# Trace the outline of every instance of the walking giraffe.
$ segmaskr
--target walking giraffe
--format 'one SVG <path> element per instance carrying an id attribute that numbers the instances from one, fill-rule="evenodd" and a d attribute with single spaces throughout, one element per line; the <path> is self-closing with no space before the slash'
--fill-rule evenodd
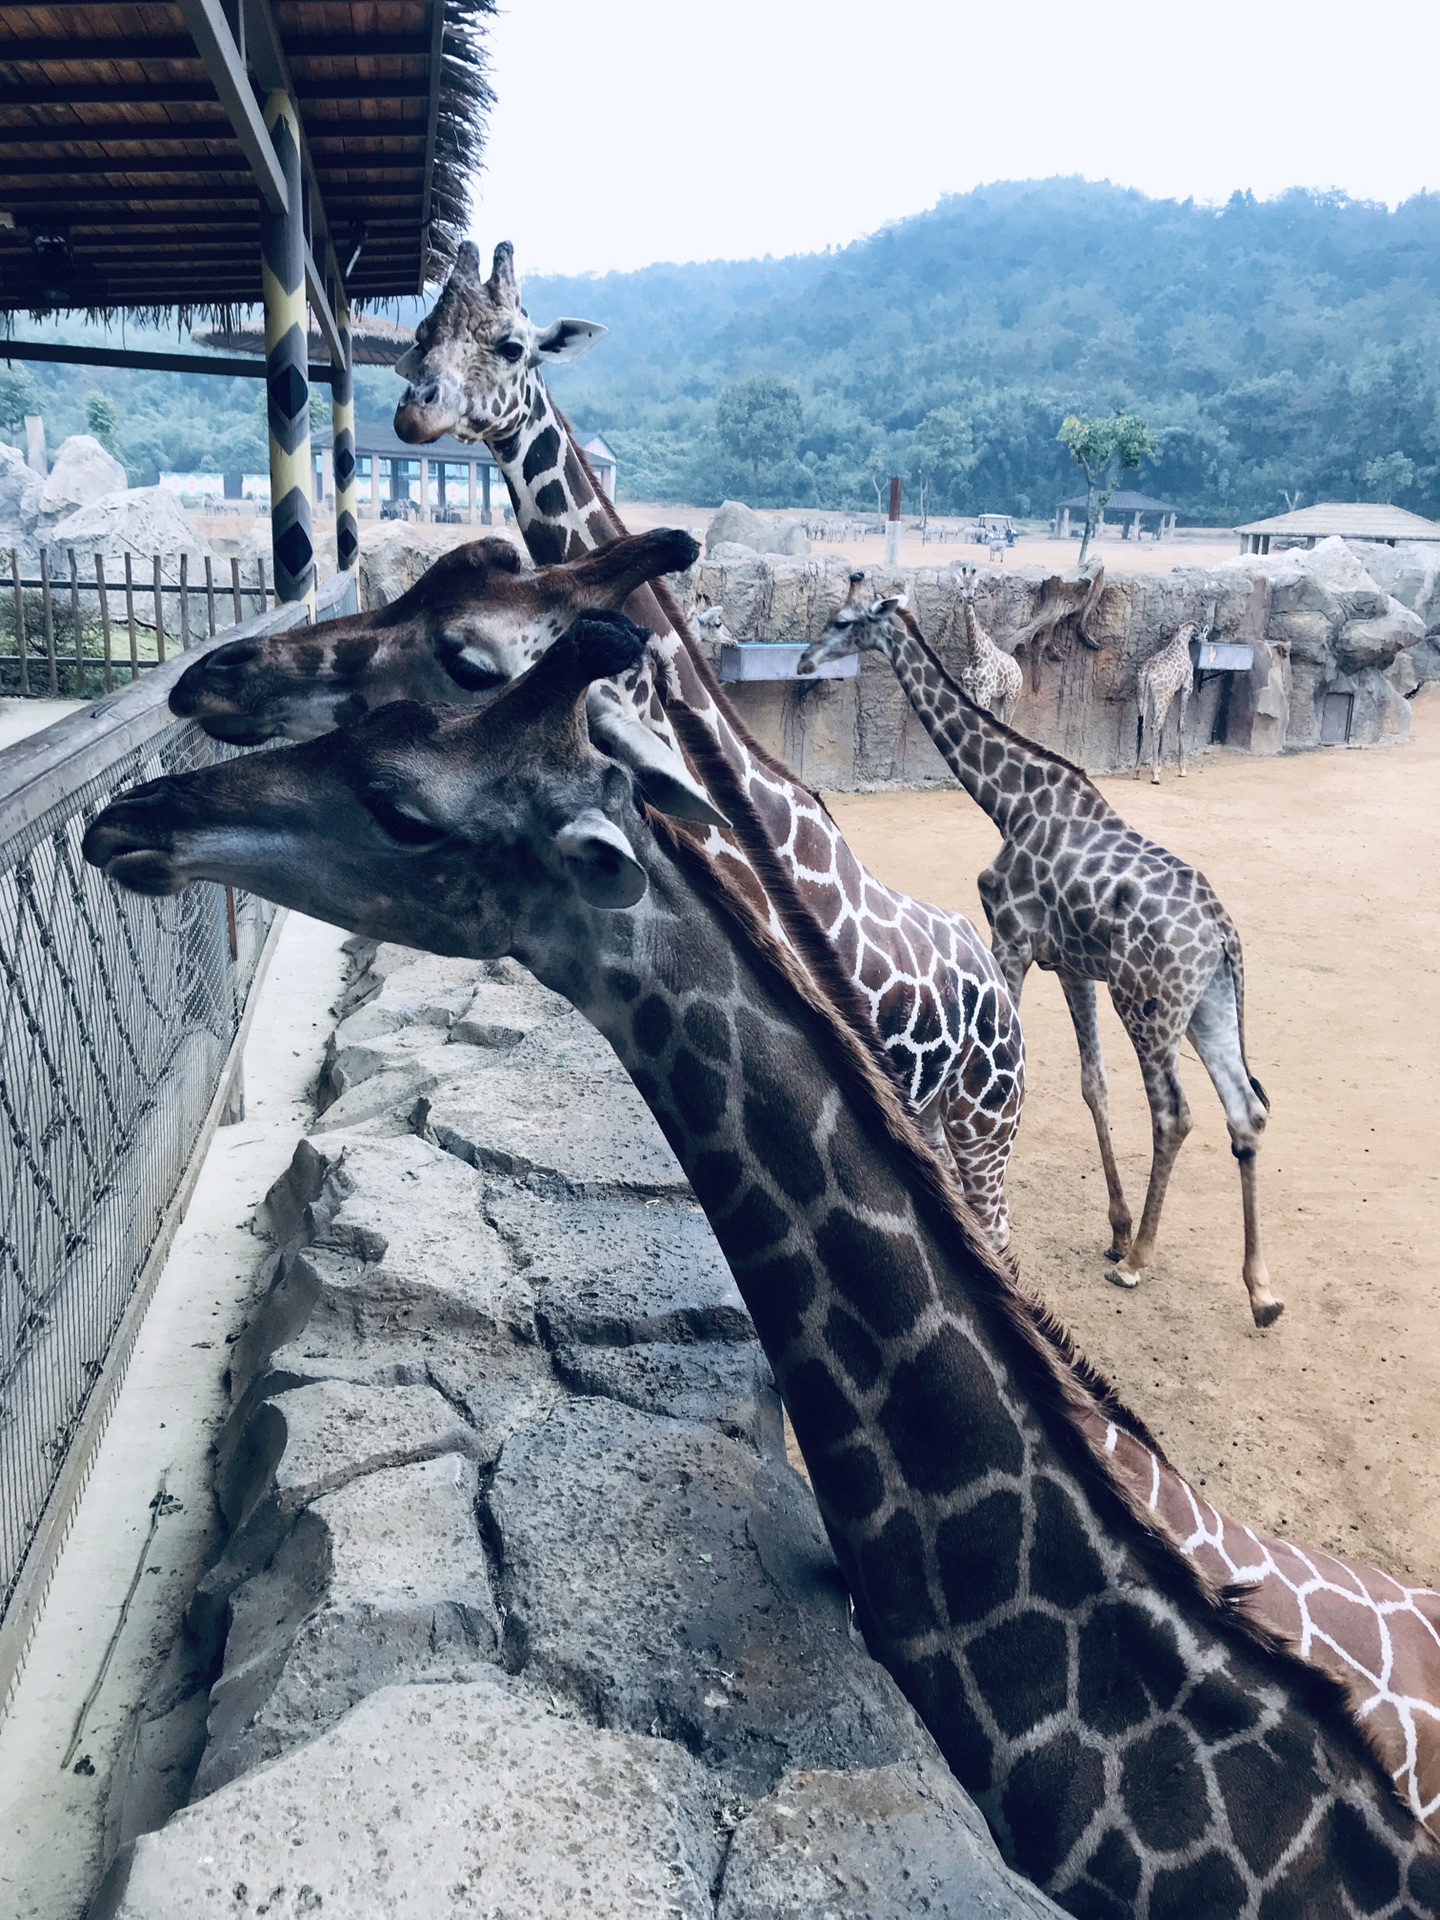
<path id="1" fill-rule="evenodd" d="M 730 825 L 709 827 L 705 844 L 711 857 L 744 869 L 751 889 L 766 901 L 773 928 L 801 952 L 815 923 L 861 996 L 905 1093 L 935 1149 L 952 1156 L 972 1205 L 998 1248 L 1009 1244 L 1005 1176 L 1023 1099 L 1023 1042 L 1018 1017 L 985 943 L 967 920 L 886 888 L 863 868 L 822 803 L 759 745 L 721 690 L 672 595 L 657 581 L 631 596 L 626 609 L 654 633 L 650 653 L 627 677 L 627 695 L 639 717 L 679 745 Z M 543 367 L 584 353 L 606 330 L 591 323 L 563 318 L 540 330 L 523 311 L 509 243 L 496 247 L 489 279 L 481 280 L 477 250 L 467 242 L 436 305 L 416 329 L 416 345 L 396 366 L 408 384 L 394 418 L 401 439 L 426 443 L 445 433 L 488 443 L 501 467 L 528 550 L 540 564 L 576 558 L 627 533 L 544 385 Z"/>
<path id="2" fill-rule="evenodd" d="M 1018 661 L 995 645 L 976 614 L 974 602 L 979 569 L 962 565 L 958 590 L 965 634 L 958 679 L 967 695 L 977 705 L 995 713 L 1002 723 L 1008 723 L 1011 711 L 1022 690 L 1023 678 Z M 865 579 L 863 572 L 851 575 L 851 585 L 857 585 Z"/>
<path id="3" fill-rule="evenodd" d="M 1192 1121 L 1177 1067 L 1180 1043 L 1188 1035 L 1220 1095 L 1240 1172 L 1244 1226 L 1243 1275 L 1256 1325 L 1268 1326 L 1283 1312 L 1261 1254 L 1256 1156 L 1269 1105 L 1245 1058 L 1243 1015 L 1243 962 L 1239 935 L 1204 875 L 1124 823 L 1081 770 L 1002 725 L 970 701 L 944 669 L 898 596 L 863 602 L 857 590 L 864 575 L 852 578 L 846 601 L 798 664 L 802 674 L 844 654 L 872 649 L 885 655 L 950 769 L 1001 831 L 1003 848 L 978 881 L 1001 971 L 1017 1006 L 1026 972 L 1033 963 L 1059 974 L 1079 1044 L 1082 1095 L 1093 1116 L 1108 1191 L 1114 1280 L 1133 1287 L 1152 1256 L 1170 1174 Z M 1097 1018 L 1096 981 L 1104 981 L 1137 1054 L 1151 1112 L 1153 1153 L 1149 1182 L 1138 1233 L 1124 1196 L 1110 1132 L 1107 1084 Z"/>
<path id="4" fill-rule="evenodd" d="M 1194 690 L 1194 666 L 1190 650 L 1192 643 L 1207 636 L 1211 627 L 1208 618 L 1204 630 L 1191 621 L 1182 625 L 1169 642 L 1141 664 L 1137 674 L 1138 715 L 1134 777 L 1139 779 L 1146 726 L 1151 732 L 1152 784 L 1159 784 L 1164 728 L 1171 706 L 1178 694 L 1178 773 L 1185 778 L 1185 720 L 1188 701 Z"/>
<path id="5" fill-rule="evenodd" d="M 495 703 L 480 712 L 393 704 L 346 732 L 143 785 L 108 808 L 86 834 L 85 857 L 137 891 L 171 894 L 195 879 L 223 880 L 356 930 L 480 959 L 510 954 L 575 1004 L 609 1040 L 668 1138 L 713 1226 L 772 1361 L 867 1645 L 897 1680 L 989 1821 L 1005 1856 L 1081 1920 L 1299 1920 L 1330 1913 L 1379 1920 L 1440 1920 L 1440 1849 L 1396 1797 L 1337 1688 L 1180 1550 L 1163 1510 L 1138 1494 L 1121 1463 L 1143 1432 L 988 1249 L 946 1167 L 925 1150 L 855 1012 L 853 990 L 812 940 L 808 974 L 725 870 L 636 802 L 627 774 L 590 749 L 583 719 L 590 683 L 638 660 L 647 637 L 620 615 L 591 614 Z"/>

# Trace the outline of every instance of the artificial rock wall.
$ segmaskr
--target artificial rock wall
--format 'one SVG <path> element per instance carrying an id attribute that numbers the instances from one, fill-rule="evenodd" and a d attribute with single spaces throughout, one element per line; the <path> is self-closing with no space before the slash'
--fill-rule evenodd
<path id="1" fill-rule="evenodd" d="M 1249 672 L 1205 674 L 1187 716 L 1187 749 L 1192 755 L 1211 742 L 1264 754 L 1320 745 L 1327 725 L 1327 696 L 1349 697 L 1349 745 L 1382 745 L 1407 738 L 1411 724 L 1407 699 L 1423 681 L 1440 677 L 1440 554 L 1427 549 L 1351 548 L 1334 539 L 1315 549 L 1245 559 L 1212 571 L 1182 566 L 1166 573 L 1111 575 L 1086 625 L 1093 651 L 1066 625 L 1024 652 L 1024 689 L 1010 720 L 1018 730 L 1094 772 L 1126 770 L 1135 762 L 1137 669 L 1187 621 L 1202 622 L 1213 605 L 1213 638 L 1251 644 L 1255 660 Z M 840 789 L 947 783 L 951 777 L 887 664 L 872 653 L 852 680 L 742 683 L 727 690 L 760 739 L 811 785 Z M 733 545 L 698 563 L 684 583 L 694 606 L 720 606 L 731 635 L 745 641 L 816 641 L 844 596 L 850 563 L 835 557 L 801 559 L 749 553 Z M 954 672 L 963 630 L 957 564 L 916 570 L 869 569 L 867 580 L 877 594 L 904 591 L 927 639 Z M 981 568 L 975 608 L 997 646 L 1034 620 L 1049 576 L 1042 568 Z"/>
<path id="2" fill-rule="evenodd" d="M 479 966 L 355 942 L 357 970 L 329 1049 L 319 1117 L 266 1204 L 279 1254 L 271 1286 L 231 1354 L 232 1413 L 217 1453 L 216 1482 L 229 1540 L 192 1600 L 183 1637 L 136 1718 L 110 1806 L 113 1865 L 90 1920 L 319 1915 L 614 1920 L 908 1920 L 909 1916 L 1055 1917 L 1057 1909 L 1004 1867 L 988 1831 L 886 1673 L 866 1656 L 806 1482 L 787 1462 L 779 1401 L 744 1307 L 676 1160 L 607 1045 L 569 1007 L 510 962 Z"/>

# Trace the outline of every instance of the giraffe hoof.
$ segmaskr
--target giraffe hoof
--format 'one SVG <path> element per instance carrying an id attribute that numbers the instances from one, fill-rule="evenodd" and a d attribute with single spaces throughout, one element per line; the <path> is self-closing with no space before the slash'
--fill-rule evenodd
<path id="1" fill-rule="evenodd" d="M 1284 1312 L 1284 1301 L 1276 1298 L 1271 1298 L 1264 1301 L 1252 1301 L 1252 1314 L 1256 1326 L 1263 1329 L 1275 1323 Z"/>
<path id="2" fill-rule="evenodd" d="M 1110 1270 L 1108 1277 L 1114 1284 L 1127 1290 L 1132 1290 L 1138 1286 L 1139 1271 L 1131 1268 L 1124 1264 L 1117 1264 Z"/>

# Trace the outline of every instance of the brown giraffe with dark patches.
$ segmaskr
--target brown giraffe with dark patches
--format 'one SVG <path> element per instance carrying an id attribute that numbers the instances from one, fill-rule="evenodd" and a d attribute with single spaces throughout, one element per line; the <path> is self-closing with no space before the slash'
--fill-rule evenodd
<path id="1" fill-rule="evenodd" d="M 1440 1920 L 1440 1850 L 1397 1799 L 1329 1682 L 1264 1633 L 1182 1554 L 1118 1469 L 1107 1433 L 1142 1431 L 993 1257 L 945 1166 L 927 1152 L 867 1040 L 843 974 L 829 966 L 825 997 L 726 872 L 637 803 L 626 773 L 590 749 L 583 724 L 589 684 L 638 658 L 646 636 L 620 615 L 590 615 L 496 703 L 481 712 L 393 704 L 346 732 L 143 786 L 105 811 L 86 836 L 85 857 L 136 890 L 168 894 L 196 879 L 224 880 L 377 937 L 483 959 L 510 953 L 579 1008 L 610 1041 L 663 1128 L 716 1232 L 772 1362 L 868 1646 L 893 1674 L 986 1814 L 1006 1857 L 1081 1920 Z M 827 973 L 818 939 L 808 959 Z"/>
<path id="2" fill-rule="evenodd" d="M 798 665 L 805 674 L 822 662 L 861 650 L 877 650 L 889 660 L 912 704 L 955 776 L 1000 830 L 1003 848 L 977 882 L 992 930 L 995 956 L 1016 1003 L 1032 963 L 1059 974 L 1080 1049 L 1082 1094 L 1093 1116 L 1108 1189 L 1114 1280 L 1133 1287 L 1152 1256 L 1171 1170 L 1192 1123 L 1178 1068 L 1180 1043 L 1188 1035 L 1220 1095 L 1241 1177 L 1244 1230 L 1243 1276 L 1256 1325 L 1269 1326 L 1284 1309 L 1271 1289 L 1260 1246 L 1257 1153 L 1269 1103 L 1248 1068 L 1244 1048 L 1242 951 L 1238 933 L 1204 875 L 1124 823 L 1081 770 L 1002 725 L 971 702 L 945 670 L 898 597 L 867 600 L 858 591 L 864 575 L 852 575 L 847 599 Z M 1103 980 L 1139 1059 L 1152 1118 L 1153 1164 L 1139 1230 L 1134 1233 L 1113 1149 L 1095 989 Z"/>
<path id="3" fill-rule="evenodd" d="M 657 582 L 633 596 L 626 609 L 657 636 L 626 691 L 640 717 L 677 742 L 730 824 L 710 829 L 706 844 L 711 857 L 745 870 L 746 883 L 766 904 L 773 930 L 799 949 L 816 921 L 860 994 L 901 1084 L 935 1150 L 952 1156 L 973 1207 L 1000 1249 L 1010 1238 L 1005 1177 L 1023 1100 L 1023 1041 L 1017 1013 L 985 943 L 967 920 L 884 887 L 861 866 L 820 799 L 760 747 L 722 692 L 672 596 Z M 545 388 L 543 367 L 587 350 L 605 329 L 565 319 L 541 330 L 524 314 L 509 243 L 496 247 L 490 279 L 482 281 L 475 247 L 461 246 L 449 281 L 396 370 L 410 383 L 394 417 L 400 438 L 425 443 L 447 432 L 491 446 L 509 487 L 519 526 L 537 562 L 571 558 L 626 533 Z"/>
<path id="4" fill-rule="evenodd" d="M 512 542 L 494 537 L 460 546 L 441 556 L 417 583 L 388 606 L 319 624 L 220 645 L 199 657 L 174 685 L 168 704 L 178 716 L 197 719 L 211 735 L 234 744 L 255 744 L 278 736 L 301 741 L 362 718 L 368 711 L 399 698 L 484 704 L 532 664 L 586 610 L 621 607 L 647 582 L 692 566 L 700 549 L 683 530 L 661 529 L 618 540 L 566 563 L 532 568 Z M 601 681 L 591 690 L 589 724 L 593 740 L 636 772 L 648 797 L 675 813 L 690 794 L 694 820 L 717 819 L 672 740 L 639 721 L 620 687 Z"/>

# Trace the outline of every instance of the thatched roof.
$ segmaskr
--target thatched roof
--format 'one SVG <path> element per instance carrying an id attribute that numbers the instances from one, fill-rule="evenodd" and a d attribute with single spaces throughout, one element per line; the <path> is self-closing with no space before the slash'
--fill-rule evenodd
<path id="1" fill-rule="evenodd" d="M 1440 525 L 1396 506 L 1374 503 L 1323 503 L 1241 526 L 1234 531 L 1242 535 L 1332 537 L 1387 541 L 1440 540 Z"/>
<path id="2" fill-rule="evenodd" d="M 1117 490 L 1106 503 L 1105 513 L 1127 514 L 1136 512 L 1168 514 L 1177 510 L 1171 505 L 1134 490 Z M 1082 494 L 1059 502 L 1060 508 L 1084 513 L 1087 503 L 1086 496 Z"/>
<path id="3" fill-rule="evenodd" d="M 354 315 L 351 329 L 353 362 L 357 365 L 392 366 L 415 342 L 414 328 L 374 314 L 364 313 Z M 264 354 L 264 325 L 258 320 L 236 319 L 231 324 L 191 328 L 191 338 L 196 346 L 224 353 Z M 313 362 L 328 359 L 328 350 L 313 323 L 309 335 L 309 357 Z"/>
<path id="4" fill-rule="evenodd" d="M 261 297 L 258 183 L 176 0 L 66 0 L 66 4 L 0 5 L 0 205 L 14 225 L 0 230 L 0 311 L 129 310 L 149 318 L 203 315 L 223 317 Z M 334 252 L 353 301 L 416 294 L 462 236 L 468 213 L 468 182 L 480 158 L 491 94 L 486 80 L 483 25 L 496 0 L 269 0 L 269 14 L 292 81 L 313 162 L 313 178 Z M 262 92 L 253 62 L 246 84 Z"/>

